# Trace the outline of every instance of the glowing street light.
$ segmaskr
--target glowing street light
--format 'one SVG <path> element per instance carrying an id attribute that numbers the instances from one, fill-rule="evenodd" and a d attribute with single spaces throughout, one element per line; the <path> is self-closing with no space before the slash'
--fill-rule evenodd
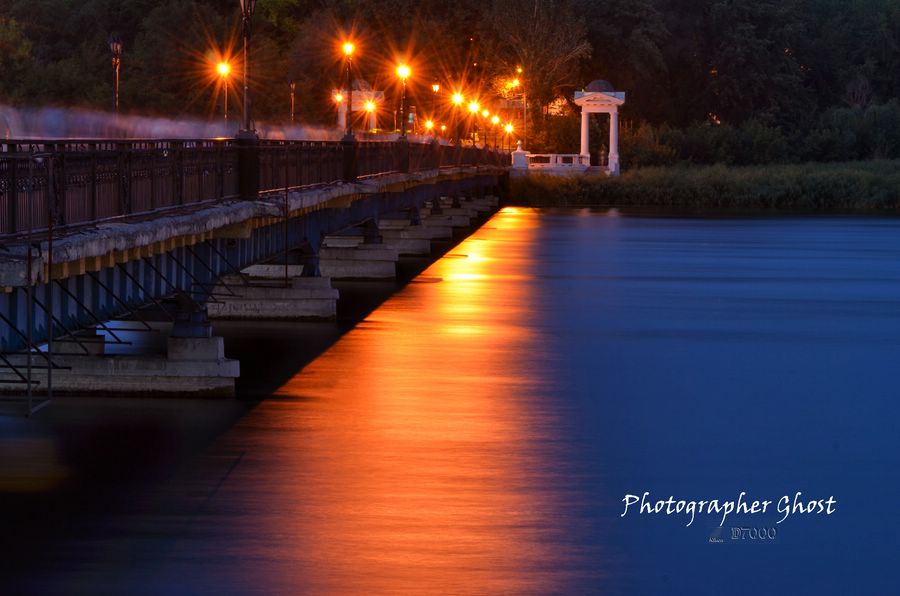
<path id="1" fill-rule="evenodd" d="M 431 87 L 433 92 L 432 101 L 431 111 L 432 117 L 437 117 L 437 97 L 440 90 L 440 84 L 434 83 Z"/>
<path id="2" fill-rule="evenodd" d="M 410 68 L 405 64 L 399 64 L 396 70 L 397 76 L 402 80 L 402 90 L 400 110 L 401 114 L 401 131 L 400 138 L 406 140 L 406 113 L 405 109 L 406 97 L 406 87 L 407 79 L 411 73 Z"/>
<path id="3" fill-rule="evenodd" d="M 373 130 L 377 128 L 377 122 L 376 111 L 377 107 L 375 102 L 370 99 L 365 102 L 364 107 L 367 113 L 367 117 L 369 125 L 369 129 Z"/>
<path id="4" fill-rule="evenodd" d="M 522 138 L 524 146 L 527 135 L 527 97 L 523 86 L 522 92 L 523 114 L 522 112 L 523 133 Z M 513 89 L 517 89 L 522 85 L 519 77 L 517 76 L 512 80 L 510 85 Z M 517 66 L 516 72 L 519 75 L 523 74 L 523 70 L 521 66 Z"/>
<path id="5" fill-rule="evenodd" d="M 482 115 L 486 120 L 490 115 L 490 114 L 489 110 L 486 109 L 482 111 Z"/>
<path id="6" fill-rule="evenodd" d="M 228 117 L 228 80 L 231 70 L 230 64 L 225 61 L 220 61 L 216 66 L 216 70 L 221 80 L 223 89 L 224 100 L 223 105 L 224 119 L 227 123 Z"/>
<path id="7" fill-rule="evenodd" d="M 476 116 L 480 112 L 480 107 L 477 101 L 473 101 L 468 104 L 469 111 L 472 116 Z M 473 147 L 475 144 L 475 140 L 477 124 L 473 117 L 472 124 L 470 131 L 471 140 Z"/>
<path id="8" fill-rule="evenodd" d="M 460 139 L 462 132 L 462 119 L 457 110 L 453 110 L 453 114 L 455 137 L 454 143 L 458 146 L 460 143 Z M 461 109 L 464 102 L 464 95 L 460 92 L 455 92 L 452 96 L 452 100 L 456 109 Z"/>
<path id="9" fill-rule="evenodd" d="M 341 104 L 342 103 L 344 99 L 343 95 L 339 92 L 334 94 L 333 98 L 334 100 L 337 104 Z"/>
<path id="10" fill-rule="evenodd" d="M 353 138 L 352 121 L 351 115 L 353 103 L 352 100 L 352 57 L 356 46 L 352 42 L 348 41 L 342 45 L 343 52 L 346 57 L 346 70 L 347 88 L 348 104 L 345 113 L 345 135 L 344 139 L 348 142 L 352 142 Z"/>
<path id="11" fill-rule="evenodd" d="M 492 127 L 494 134 L 494 146 L 496 150 L 498 140 L 497 125 L 499 124 L 500 120 L 499 116 L 495 114 L 491 117 L 491 121 Z"/>
<path id="12" fill-rule="evenodd" d="M 425 124 L 425 127 L 428 132 L 431 132 L 434 127 L 434 122 L 431 120 L 427 120 Z"/>

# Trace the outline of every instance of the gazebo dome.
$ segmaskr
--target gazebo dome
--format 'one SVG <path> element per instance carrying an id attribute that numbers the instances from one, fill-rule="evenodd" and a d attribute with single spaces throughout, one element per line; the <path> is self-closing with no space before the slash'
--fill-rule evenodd
<path id="1" fill-rule="evenodd" d="M 595 80 L 586 86 L 585 92 L 613 92 L 616 90 L 611 83 L 605 80 Z"/>

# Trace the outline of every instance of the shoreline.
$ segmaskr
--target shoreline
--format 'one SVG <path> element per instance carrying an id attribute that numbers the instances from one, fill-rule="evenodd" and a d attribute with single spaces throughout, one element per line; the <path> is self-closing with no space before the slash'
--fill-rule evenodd
<path id="1" fill-rule="evenodd" d="M 900 159 L 838 163 L 783 164 L 763 166 L 696 166 L 686 165 L 635 169 L 613 179 L 603 176 L 558 176 L 538 174 L 511 177 L 509 205 L 546 208 L 559 207 L 637 208 L 642 209 L 696 209 L 716 212 L 729 211 L 753 214 L 794 213 L 823 214 L 859 214 L 882 215 L 900 212 Z"/>

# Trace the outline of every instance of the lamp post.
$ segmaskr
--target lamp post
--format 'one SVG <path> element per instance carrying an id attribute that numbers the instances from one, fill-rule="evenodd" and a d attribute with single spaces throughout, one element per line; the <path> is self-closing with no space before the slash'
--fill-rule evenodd
<path id="1" fill-rule="evenodd" d="M 296 83 L 293 79 L 289 81 L 290 95 L 290 120 L 292 124 L 295 122 L 295 99 Z"/>
<path id="2" fill-rule="evenodd" d="M 115 113 L 119 113 L 119 93 L 120 71 L 121 59 L 124 51 L 124 47 L 122 39 L 118 35 L 114 34 L 109 37 L 108 42 L 109 47 L 112 53 L 112 63 L 114 70 L 115 79 L 114 102 Z"/>
<path id="3" fill-rule="evenodd" d="M 499 124 L 500 120 L 499 116 L 495 114 L 495 115 L 491 117 L 492 131 L 494 134 L 494 148 L 497 149 L 497 125 Z"/>
<path id="4" fill-rule="evenodd" d="M 512 123 L 507 123 L 504 127 L 504 132 L 506 133 L 507 147 L 508 150 L 511 150 L 510 136 L 514 130 Z"/>
<path id="5" fill-rule="evenodd" d="M 365 109 L 367 113 L 368 127 L 370 131 L 371 131 L 377 128 L 376 103 L 371 99 L 365 102 Z"/>
<path id="6" fill-rule="evenodd" d="M 440 90 L 440 84 L 434 83 L 431 87 L 433 92 L 432 103 L 431 115 L 432 119 L 437 119 L 437 112 L 436 114 L 437 106 L 437 100 L 438 94 Z"/>
<path id="7" fill-rule="evenodd" d="M 223 111 L 226 124 L 228 120 L 228 77 L 230 73 L 230 66 L 227 62 L 223 61 L 217 64 L 216 69 L 221 80 L 223 91 L 224 100 L 223 101 Z"/>
<path id="8" fill-rule="evenodd" d="M 453 102 L 455 107 L 454 111 L 455 127 L 454 125 L 455 133 L 455 145 L 459 146 L 461 141 L 461 118 L 459 112 L 464 101 L 464 96 L 457 91 L 452 97 Z"/>
<path id="9" fill-rule="evenodd" d="M 357 142 L 352 130 L 352 109 L 353 105 L 352 98 L 352 57 L 355 47 L 352 42 L 346 41 L 342 46 L 342 50 L 346 59 L 347 102 L 344 114 L 344 122 L 345 134 L 341 141 L 341 145 L 343 157 L 343 181 L 348 182 L 355 182 L 358 178 L 357 151 Z"/>
<path id="10" fill-rule="evenodd" d="M 400 64 L 397 68 L 396 72 L 402 83 L 402 89 L 400 109 L 401 119 L 400 132 L 401 130 L 400 139 L 406 139 L 406 106 L 406 87 L 407 79 L 410 75 L 410 68 L 405 64 Z"/>
<path id="11" fill-rule="evenodd" d="M 252 19 L 255 8 L 256 0 L 239 0 L 240 3 L 243 29 L 243 114 L 242 131 L 251 131 L 251 121 L 249 87 L 249 47 L 250 43 Z"/>
<path id="12" fill-rule="evenodd" d="M 242 125 L 236 136 L 235 143 L 238 150 L 238 187 L 241 198 L 245 200 L 254 200 L 258 198 L 260 183 L 259 138 L 253 127 L 251 117 L 249 85 L 249 53 L 252 19 L 257 0 L 239 0 L 241 12 L 243 41 L 243 92 Z"/>
<path id="13" fill-rule="evenodd" d="M 514 88 L 522 87 L 522 103 L 523 107 L 522 118 L 523 131 L 522 138 L 524 149 L 527 135 L 527 97 L 524 88 L 518 76 L 512 80 L 511 86 Z M 516 71 L 517 75 L 521 75 L 523 71 L 522 67 L 517 67 Z"/>
<path id="14" fill-rule="evenodd" d="M 523 113 L 523 119 L 522 144 L 524 150 L 527 140 L 527 98 L 523 84 L 522 91 Z M 520 75 L 524 72 L 521 66 L 517 67 L 517 74 Z"/>
<path id="15" fill-rule="evenodd" d="M 473 101 L 468 104 L 468 108 L 472 118 L 472 125 L 471 137 L 473 148 L 475 145 L 475 137 L 477 125 L 476 117 L 480 109 L 480 107 L 477 101 Z"/>
<path id="16" fill-rule="evenodd" d="M 352 42 L 345 42 L 342 47 L 346 60 L 347 105 L 345 113 L 345 140 L 349 140 L 353 138 L 352 121 L 352 74 L 352 57 L 355 47 Z"/>

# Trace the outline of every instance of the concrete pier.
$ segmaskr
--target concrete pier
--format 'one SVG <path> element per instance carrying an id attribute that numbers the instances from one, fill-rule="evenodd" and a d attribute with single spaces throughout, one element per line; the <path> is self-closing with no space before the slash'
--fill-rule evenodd
<path id="1" fill-rule="evenodd" d="M 301 277 L 303 266 L 289 264 L 287 282 L 285 286 L 285 267 L 281 265 L 257 265 L 245 270 L 247 285 L 243 285 L 244 280 L 237 276 L 229 276 L 223 280 L 234 295 L 227 295 L 223 287 L 217 288 L 218 302 L 208 302 L 208 311 L 210 319 L 243 320 L 330 320 L 335 318 L 339 291 L 331 287 L 330 277 Z"/>
<path id="2" fill-rule="evenodd" d="M 224 343 L 221 337 L 180 338 L 168 337 L 167 355 L 81 355 L 73 353 L 53 353 L 51 359 L 55 367 L 52 373 L 53 393 L 122 396 L 139 395 L 167 395 L 207 397 L 230 397 L 234 395 L 235 380 L 240 374 L 239 361 L 224 358 Z M 47 385 L 46 361 L 39 356 L 33 356 L 33 378 L 41 384 L 35 386 L 38 392 L 45 390 Z M 0 383 L 0 391 L 22 393 L 22 385 Z M 17 354 L 8 358 L 18 367 L 25 367 L 25 354 Z M 0 380 L 11 380 L 15 376 L 3 370 L 0 374 Z M 75 352 L 67 347 L 66 352 Z"/>
<path id="3" fill-rule="evenodd" d="M 378 228 L 383 244 L 396 250 L 401 256 L 421 256 L 431 254 L 432 246 L 431 240 L 434 236 L 434 228 L 430 228 L 418 223 L 412 223 L 408 215 L 384 217 L 379 222 Z"/>
<path id="4" fill-rule="evenodd" d="M 406 256 L 422 256 L 431 254 L 432 248 L 432 234 L 430 230 L 422 225 L 410 226 L 404 229 L 397 229 L 385 230 L 381 231 L 384 244 L 397 251 L 399 255 Z"/>
<path id="5" fill-rule="evenodd" d="M 398 251 L 384 244 L 376 243 L 367 244 L 362 243 L 354 247 L 338 247 L 324 246 L 319 253 L 319 265 L 322 275 L 336 279 L 354 279 L 365 280 L 392 279 L 396 277 L 396 264 L 399 258 Z"/>

